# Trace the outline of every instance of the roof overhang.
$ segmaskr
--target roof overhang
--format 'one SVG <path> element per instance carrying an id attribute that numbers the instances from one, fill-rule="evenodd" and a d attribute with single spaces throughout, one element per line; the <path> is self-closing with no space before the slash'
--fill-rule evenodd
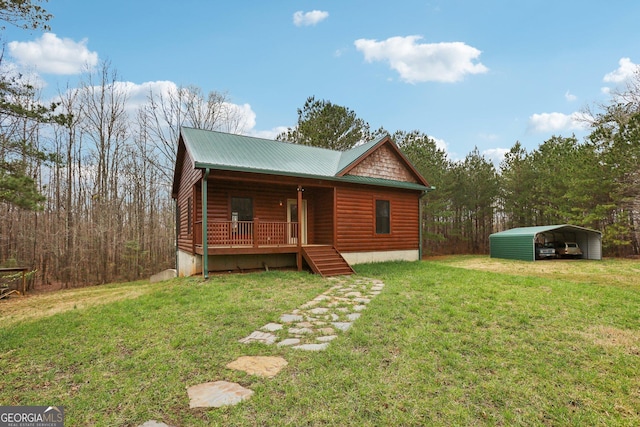
<path id="1" fill-rule="evenodd" d="M 435 188 L 416 183 L 407 182 L 351 175 L 339 176 L 334 176 L 294 173 L 283 171 L 277 171 L 265 169 L 259 169 L 212 164 L 212 163 L 195 162 L 193 166 L 197 169 L 209 169 L 213 171 L 241 172 L 260 175 L 281 176 L 305 179 L 321 180 L 325 181 L 349 183 L 354 184 L 394 188 L 427 192 Z"/>

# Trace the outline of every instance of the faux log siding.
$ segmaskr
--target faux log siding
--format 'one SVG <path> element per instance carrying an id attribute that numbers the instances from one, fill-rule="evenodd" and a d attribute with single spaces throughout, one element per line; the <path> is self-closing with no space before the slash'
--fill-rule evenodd
<path id="1" fill-rule="evenodd" d="M 192 197 L 192 221 L 195 221 L 196 207 L 196 200 L 193 199 L 193 188 L 194 184 L 200 181 L 202 174 L 201 170 L 193 169 L 191 159 L 188 154 L 184 156 L 183 163 L 182 174 L 180 179 L 178 195 L 177 201 L 179 212 L 180 232 L 178 236 L 178 247 L 183 251 L 188 252 L 192 252 L 193 244 L 193 227 L 191 227 L 191 234 L 187 234 L 188 229 L 187 218 L 187 206 L 189 197 Z"/>
<path id="2" fill-rule="evenodd" d="M 265 221 L 287 221 L 287 199 L 297 199 L 297 193 L 295 188 L 287 187 L 279 187 L 271 185 L 264 185 L 248 183 L 236 183 L 227 181 L 223 182 L 219 181 L 210 181 L 208 186 L 209 188 L 208 206 L 208 217 L 210 221 L 227 221 L 231 220 L 231 208 L 230 203 L 231 197 L 249 197 L 253 199 L 254 218 L 258 218 Z M 279 205 L 280 201 L 282 201 L 282 206 Z"/>
<path id="3" fill-rule="evenodd" d="M 338 224 L 336 245 L 339 251 L 350 252 L 396 250 L 419 249 L 419 210 L 418 206 L 419 194 L 414 192 L 374 191 L 363 189 L 356 189 L 338 188 L 337 193 L 337 220 Z M 390 200 L 390 234 L 375 234 L 375 200 Z"/>
<path id="4" fill-rule="evenodd" d="M 333 229 L 333 223 L 334 217 L 333 213 L 334 195 L 333 189 L 319 189 L 314 192 L 314 222 L 312 223 L 314 232 L 314 240 L 308 240 L 309 243 L 320 244 L 329 244 L 333 245 L 334 236 Z"/>
<path id="5" fill-rule="evenodd" d="M 372 153 L 353 169 L 348 173 L 351 175 L 386 179 L 407 182 L 418 183 L 415 178 L 405 165 L 390 148 L 386 146 L 382 146 L 377 150 Z"/>

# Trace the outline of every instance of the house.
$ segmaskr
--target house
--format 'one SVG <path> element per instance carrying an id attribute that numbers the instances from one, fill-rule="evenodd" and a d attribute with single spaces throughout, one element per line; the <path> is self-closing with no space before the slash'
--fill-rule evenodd
<path id="1" fill-rule="evenodd" d="M 431 187 L 389 137 L 385 136 L 343 152 L 233 134 L 183 127 L 179 137 L 172 192 L 172 197 L 176 200 L 177 268 L 179 276 L 202 274 L 207 278 L 210 271 L 241 271 L 259 268 L 308 268 L 325 276 L 351 273 L 351 264 L 392 260 L 418 260 L 421 254 L 420 199 Z"/>

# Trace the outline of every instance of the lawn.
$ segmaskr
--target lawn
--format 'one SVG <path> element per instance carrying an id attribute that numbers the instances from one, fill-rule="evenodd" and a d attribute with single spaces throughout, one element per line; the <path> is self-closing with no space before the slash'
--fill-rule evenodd
<path id="1" fill-rule="evenodd" d="M 0 333 L 0 405 L 64 405 L 68 425 L 135 426 L 152 419 L 176 426 L 241 425 L 352 425 L 357 426 L 406 425 L 581 425 L 640 426 L 640 262 L 620 260 L 533 263 L 477 257 L 452 257 L 412 263 L 387 263 L 358 266 L 357 275 L 381 279 L 387 284 L 349 331 L 340 335 L 324 352 L 308 352 L 260 344 L 240 344 L 238 340 L 327 290 L 334 283 L 310 274 L 290 272 L 216 276 L 205 282 L 191 277 L 153 285 L 146 283 L 113 285 L 0 302 L 0 321 L 5 326 Z M 236 382 L 256 392 L 250 399 L 234 407 L 190 410 L 186 390 L 188 386 L 217 379 Z M 260 378 L 224 367 L 241 355 L 279 355 L 290 363 L 275 378 Z"/>

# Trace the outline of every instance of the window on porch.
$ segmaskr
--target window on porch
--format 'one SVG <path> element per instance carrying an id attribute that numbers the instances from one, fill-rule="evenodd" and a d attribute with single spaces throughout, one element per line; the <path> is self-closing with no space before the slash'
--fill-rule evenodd
<path id="1" fill-rule="evenodd" d="M 231 221 L 253 221 L 253 199 L 249 197 L 231 197 Z"/>

